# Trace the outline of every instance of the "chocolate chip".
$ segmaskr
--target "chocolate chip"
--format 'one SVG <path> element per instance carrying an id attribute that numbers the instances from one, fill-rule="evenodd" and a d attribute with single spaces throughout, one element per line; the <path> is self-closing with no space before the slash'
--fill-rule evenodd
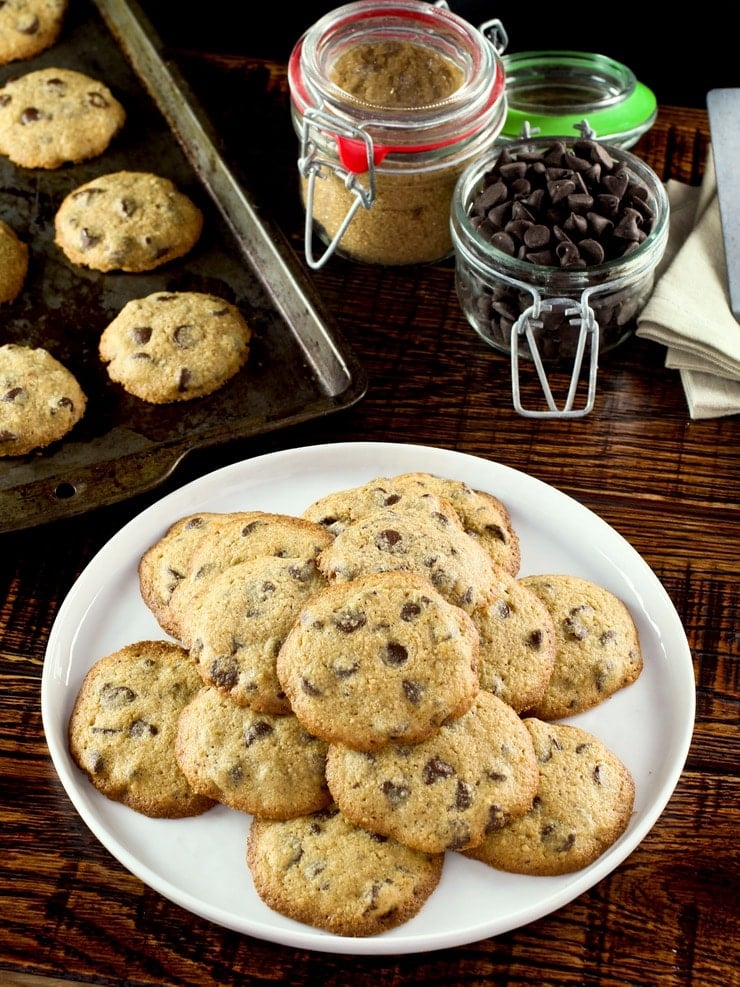
<path id="1" fill-rule="evenodd" d="M 411 791 L 409 786 L 405 784 L 398 784 L 388 781 L 384 781 L 381 787 L 381 789 L 391 807 L 394 807 L 404 803 L 409 798 Z"/>
<path id="2" fill-rule="evenodd" d="M 20 29 L 20 33 L 28 35 L 33 35 L 37 33 L 40 27 L 40 23 L 37 17 L 34 16 L 32 20 L 27 25 Z"/>
<path id="3" fill-rule="evenodd" d="M 425 764 L 422 771 L 422 778 L 425 784 L 429 785 L 441 779 L 453 776 L 456 773 L 454 767 L 440 758 L 434 757 Z"/>
<path id="4" fill-rule="evenodd" d="M 409 702 L 413 705 L 419 705 L 423 697 L 424 691 L 423 687 L 420 683 L 407 680 L 402 681 L 402 688 L 405 695 Z"/>
<path id="5" fill-rule="evenodd" d="M 222 689 L 231 689 L 238 684 L 239 674 L 237 664 L 231 656 L 220 656 L 213 660 L 209 668 L 209 677 L 213 684 Z"/>
<path id="6" fill-rule="evenodd" d="M 399 545 L 403 543 L 402 535 L 395 529 L 386 529 L 377 534 L 375 541 L 376 547 L 381 551 L 391 551 Z"/>
<path id="7" fill-rule="evenodd" d="M 128 705 L 134 701 L 136 697 L 136 693 L 130 688 L 126 686 L 115 685 L 111 683 L 105 683 L 101 688 L 99 693 L 101 705 L 109 709 L 116 709 Z"/>
<path id="8" fill-rule="evenodd" d="M 35 107 L 28 107 L 23 110 L 20 119 L 21 124 L 25 125 L 39 121 L 44 115 Z"/>
<path id="9" fill-rule="evenodd" d="M 365 626 L 367 621 L 366 615 L 358 611 L 352 612 L 348 611 L 337 615 L 334 617 L 334 624 L 338 630 L 345 634 L 351 634 Z"/>
<path id="10" fill-rule="evenodd" d="M 303 676 L 300 681 L 302 690 L 308 695 L 314 697 L 322 696 L 321 690 L 310 681 Z"/>
<path id="11" fill-rule="evenodd" d="M 406 601 L 401 609 L 400 618 L 406 622 L 409 622 L 417 618 L 422 612 L 421 606 L 417 603 L 412 601 Z"/>
<path id="12" fill-rule="evenodd" d="M 88 101 L 93 107 L 100 108 L 105 108 L 109 105 L 104 95 L 98 91 L 92 91 L 88 93 Z"/>
<path id="13" fill-rule="evenodd" d="M 246 729 L 244 736 L 245 744 L 247 748 L 251 747 L 256 741 L 272 734 L 275 731 L 271 724 L 263 720 L 258 720 Z"/>
<path id="14" fill-rule="evenodd" d="M 159 733 L 157 727 L 144 720 L 138 719 L 131 724 L 129 732 L 130 736 L 136 738 L 151 736 L 155 736 Z"/>
<path id="15" fill-rule="evenodd" d="M 354 661 L 347 664 L 341 664 L 336 660 L 332 665 L 332 672 L 337 678 L 342 679 L 350 678 L 358 672 L 360 668 L 359 662 Z"/>
<path id="16" fill-rule="evenodd" d="M 390 641 L 380 656 L 384 664 L 394 667 L 398 667 L 406 663 L 409 657 L 407 649 L 401 643 Z"/>
<path id="17" fill-rule="evenodd" d="M 474 787 L 469 783 L 459 780 L 456 787 L 455 806 L 458 810 L 463 811 L 467 810 L 472 805 L 474 797 Z"/>
<path id="18" fill-rule="evenodd" d="M 80 245 L 83 250 L 91 248 L 95 246 L 102 240 L 102 236 L 91 231 L 86 227 L 83 227 L 80 232 Z"/>
<path id="19" fill-rule="evenodd" d="M 28 395 L 26 388 L 19 386 L 12 387 L 3 394 L 2 401 L 8 403 L 15 403 L 26 399 Z"/>
<path id="20" fill-rule="evenodd" d="M 183 367 L 180 371 L 178 380 L 177 389 L 180 393 L 187 391 L 192 380 L 192 373 L 189 368 Z"/>
<path id="21" fill-rule="evenodd" d="M 152 336 L 153 332 L 152 328 L 148 326 L 143 326 L 139 327 L 135 327 L 131 329 L 131 336 L 135 344 L 140 345 L 144 345 L 148 344 Z"/>

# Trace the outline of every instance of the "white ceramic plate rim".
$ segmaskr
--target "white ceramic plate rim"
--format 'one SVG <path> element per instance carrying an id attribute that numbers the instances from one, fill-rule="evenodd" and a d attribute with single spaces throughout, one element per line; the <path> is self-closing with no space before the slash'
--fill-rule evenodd
<path id="1" fill-rule="evenodd" d="M 42 720 L 53 763 L 72 804 L 95 836 L 124 867 L 157 892 L 193 913 L 235 931 L 291 947 L 346 954 L 403 954 L 454 947 L 510 931 L 555 911 L 596 884 L 620 865 L 650 831 L 673 793 L 687 757 L 695 716 L 695 687 L 691 655 L 680 618 L 657 576 L 624 538 L 589 509 L 553 487 L 512 468 L 468 454 L 419 445 L 388 443 L 340 443 L 285 450 L 231 465 L 189 483 L 158 501 L 129 522 L 98 552 L 74 584 L 60 608 L 48 641 L 41 687 Z M 419 914 L 402 926 L 376 937 L 354 938 L 336 936 L 283 917 L 261 903 L 243 858 L 250 817 L 220 805 L 202 816 L 184 820 L 151 820 L 101 796 L 70 760 L 65 728 L 84 673 L 98 658 L 132 641 L 166 637 L 140 598 L 137 571 L 138 558 L 179 517 L 198 511 L 261 510 L 297 514 L 322 494 L 413 469 L 456 478 L 499 496 L 509 509 L 522 546 L 521 575 L 559 571 L 590 578 L 623 598 L 636 620 L 646 663 L 639 680 L 596 709 L 568 720 L 599 736 L 630 768 L 636 783 L 635 811 L 624 836 L 592 865 L 571 875 L 544 878 L 505 874 L 457 854 L 447 854 L 441 883 Z"/>

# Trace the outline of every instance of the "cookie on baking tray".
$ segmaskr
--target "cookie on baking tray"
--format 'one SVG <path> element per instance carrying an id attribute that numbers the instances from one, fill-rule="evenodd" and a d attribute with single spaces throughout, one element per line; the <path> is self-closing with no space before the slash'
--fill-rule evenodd
<path id="1" fill-rule="evenodd" d="M 17 235 L 11 226 L 0 219 L 0 304 L 14 301 L 22 289 L 28 270 L 29 255 L 28 246 Z"/>
<path id="2" fill-rule="evenodd" d="M 395 741 L 416 742 L 432 735 L 448 720 L 468 711 L 479 689 L 477 671 L 478 637 L 469 615 L 460 608 L 449 603 L 428 581 L 411 572 L 389 571 L 332 584 L 311 598 L 288 634 L 277 656 L 277 675 L 295 714 L 309 731 L 329 741 L 362 750 L 373 750 Z"/>
<path id="3" fill-rule="evenodd" d="M 480 687 L 492 692 L 521 714 L 540 701 L 550 681 L 555 659 L 555 630 L 549 610 L 534 592 L 518 579 L 502 569 L 497 569 L 495 576 L 498 594 L 494 601 L 470 614 L 480 637 L 479 670 Z"/>
<path id="4" fill-rule="evenodd" d="M 530 810 L 501 829 L 490 832 L 478 847 L 465 851 L 466 855 L 503 871 L 532 875 L 557 875 L 577 871 L 598 859 L 626 831 L 634 806 L 635 788 L 631 773 L 615 754 L 593 735 L 574 726 L 543 721 L 536 718 L 525 718 L 523 722 L 532 737 L 540 774 L 536 797 Z"/>
<path id="5" fill-rule="evenodd" d="M 181 617 L 186 617 L 193 601 L 211 579 L 232 566 L 262 557 L 272 556 L 287 559 L 315 559 L 323 548 L 333 540 L 331 534 L 319 525 L 291 515 L 257 510 L 222 514 L 220 518 L 211 518 L 206 531 L 193 547 L 184 577 L 179 580 L 170 597 L 167 618 L 172 635 L 182 639 Z"/>
<path id="6" fill-rule="evenodd" d="M 416 509 L 390 507 L 369 514 L 346 526 L 319 556 L 318 563 L 321 570 L 331 582 L 344 582 L 366 574 L 397 570 L 417 573 L 426 579 L 450 602 L 471 612 L 495 597 L 493 564 L 488 554 L 478 541 L 466 533 L 455 511 L 448 502 L 428 493 L 424 501 L 435 506 Z"/>
<path id="7" fill-rule="evenodd" d="M 203 227 L 203 216 L 199 208 L 167 178 L 147 172 L 120 171 L 98 177 L 78 187 L 66 196 L 55 215 L 55 242 L 72 263 L 105 272 L 116 270 L 131 272 L 149 271 L 189 252 L 198 240 Z"/>
<path id="8" fill-rule="evenodd" d="M 75 376 L 46 350 L 10 343 L 0 346 L 0 457 L 24 455 L 34 450 L 44 448 L 66 436 L 84 415 L 87 399 Z"/>
<path id="9" fill-rule="evenodd" d="M 326 743 L 308 733 L 294 715 L 274 715 L 258 712 L 236 704 L 215 689 L 203 688 L 182 711 L 177 728 L 176 754 L 178 763 L 194 791 L 240 811 L 272 819 L 285 819 L 317 811 L 329 805 L 331 800 L 325 780 Z"/>
<path id="10" fill-rule="evenodd" d="M 545 720 L 556 720 L 594 707 L 637 679 L 642 671 L 643 661 L 637 629 L 626 605 L 612 593 L 591 581 L 572 575 L 548 574 L 526 576 L 521 579 L 524 586 L 532 590 L 550 611 L 555 631 L 555 656 L 553 668 L 547 687 L 541 699 L 529 711 L 532 715 Z"/>
<path id="11" fill-rule="evenodd" d="M 151 818 L 177 818 L 198 815 L 215 805 L 212 799 L 193 791 L 177 763 L 175 749 L 178 722 L 181 712 L 202 688 L 200 677 L 186 650 L 171 641 L 140 641 L 126 646 L 98 660 L 89 670 L 76 697 L 68 728 L 69 750 L 76 764 L 103 795 Z"/>
<path id="12" fill-rule="evenodd" d="M 0 5 L 0 64 L 4 64 L 17 60 L 30 58 L 52 46 L 59 37 L 67 7 L 67 0 L 4 0 Z"/>
<path id="13" fill-rule="evenodd" d="M 142 598 L 163 630 L 174 637 L 178 637 L 178 631 L 170 615 L 169 603 L 176 586 L 187 575 L 189 562 L 195 547 L 211 524 L 223 520 L 224 514 L 216 512 L 203 512 L 185 516 L 172 523 L 163 535 L 144 552 L 139 561 L 138 568 L 139 587 Z"/>
<path id="14" fill-rule="evenodd" d="M 316 567 L 315 559 L 310 557 L 287 558 L 271 556 L 262 556 L 233 565 L 205 580 L 201 589 L 190 598 L 188 607 L 179 612 L 177 623 L 180 639 L 189 649 L 204 681 L 236 703 L 259 711 L 278 714 L 290 712 L 290 704 L 277 677 L 276 665 L 277 655 L 298 614 L 311 597 L 326 586 L 326 581 Z"/>
<path id="15" fill-rule="evenodd" d="M 391 744 L 372 752 L 357 751 L 341 745 L 330 744 L 327 759 L 327 779 L 332 797 L 346 817 L 359 826 L 431 854 L 477 846 L 491 830 L 495 830 L 529 810 L 538 787 L 539 774 L 531 737 L 515 710 L 492 694 L 482 690 L 467 713 L 442 725 L 435 735 L 416 744 Z"/>
<path id="16" fill-rule="evenodd" d="M 273 821 L 256 818 L 252 821 L 247 844 L 247 862 L 258 896 L 273 910 L 288 917 L 341 936 L 371 936 L 399 926 L 417 915 L 440 882 L 445 855 L 424 853 L 356 827 L 333 807 L 320 812 L 284 821 Z"/>
<path id="17" fill-rule="evenodd" d="M 93 158 L 103 153 L 125 122 L 125 109 L 103 83 L 75 70 L 59 68 L 43 68 L 10 78 L 0 90 L 0 152 L 20 167 L 51 169 Z"/>
<path id="18" fill-rule="evenodd" d="M 248 359 L 251 328 L 237 307 L 224 299 L 208 293 L 162 291 L 129 301 L 103 331 L 99 344 L 99 353 L 110 378 L 135 397 L 156 404 L 186 401 L 209 395 L 220 388 L 240 370 Z"/>

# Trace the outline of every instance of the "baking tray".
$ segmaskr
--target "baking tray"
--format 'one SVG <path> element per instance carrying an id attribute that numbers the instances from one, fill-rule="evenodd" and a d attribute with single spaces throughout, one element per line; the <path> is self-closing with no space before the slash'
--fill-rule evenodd
<path id="1" fill-rule="evenodd" d="M 23 529 L 127 499 L 161 484 L 190 451 L 261 434 L 346 408 L 363 397 L 367 384 L 364 370 L 327 313 L 286 237 L 263 216 L 220 153 L 218 137 L 176 67 L 166 62 L 159 39 L 142 11 L 131 0 L 71 0 L 62 36 L 54 46 L 37 57 L 0 67 L 0 86 L 11 76 L 46 67 L 74 68 L 104 82 L 127 110 L 126 123 L 103 156 L 54 170 L 22 169 L 0 155 L 0 215 L 30 247 L 29 273 L 20 297 L 0 307 L 0 341 L 45 347 L 76 375 L 89 399 L 85 417 L 64 440 L 26 457 L 0 458 L 0 532 Z M 130 396 L 110 381 L 96 351 L 101 332 L 129 300 L 160 290 L 208 291 L 237 304 L 253 328 L 250 357 L 242 371 L 212 396 L 170 405 L 151 405 Z M 169 177 L 203 209 L 205 226 L 199 242 L 187 256 L 148 273 L 99 273 L 71 264 L 54 243 L 54 215 L 65 194 L 100 174 L 124 169 L 150 171 Z"/>

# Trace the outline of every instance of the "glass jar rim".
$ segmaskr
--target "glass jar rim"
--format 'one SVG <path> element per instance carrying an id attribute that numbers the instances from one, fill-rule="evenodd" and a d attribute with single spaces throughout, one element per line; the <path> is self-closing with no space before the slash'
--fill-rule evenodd
<path id="1" fill-rule="evenodd" d="M 654 223 L 647 237 L 631 253 L 582 268 L 564 268 L 535 264 L 530 261 L 511 256 L 480 237 L 470 220 L 469 209 L 482 177 L 494 166 L 503 150 L 515 155 L 520 150 L 529 152 L 537 148 L 548 149 L 557 141 L 571 146 L 579 137 L 557 135 L 551 136 L 537 136 L 513 143 L 505 143 L 493 152 L 471 163 L 459 176 L 452 198 L 451 216 L 455 246 L 464 252 L 467 259 L 475 263 L 477 267 L 489 267 L 494 271 L 502 269 L 523 283 L 541 284 L 548 282 L 565 293 L 569 290 L 580 291 L 586 282 L 600 283 L 610 281 L 626 264 L 635 275 L 654 266 L 662 255 L 667 240 L 670 211 L 668 197 L 664 186 L 657 175 L 647 163 L 623 147 L 598 142 L 615 161 L 622 162 L 634 171 L 638 178 L 646 184 L 656 206 Z M 475 250 L 475 258 L 471 254 L 471 248 Z"/>
<path id="2" fill-rule="evenodd" d="M 375 0 L 356 0 L 327 13 L 303 34 L 292 50 L 287 67 L 291 98 L 299 114 L 316 107 L 374 134 L 382 150 L 381 157 L 389 153 L 416 153 L 436 150 L 473 136 L 486 128 L 489 119 L 500 112 L 506 101 L 504 68 L 501 56 L 489 39 L 470 23 L 445 7 L 432 5 L 422 0 L 392 0 L 380 3 Z M 382 28 L 385 35 L 391 27 L 408 37 L 421 29 L 424 44 L 443 41 L 464 52 L 467 63 L 462 84 L 446 99 L 418 107 L 398 109 L 364 103 L 331 82 L 326 73 L 326 61 L 333 45 L 371 41 Z"/>
<path id="3" fill-rule="evenodd" d="M 655 121 L 657 114 L 657 101 L 654 92 L 637 80 L 631 68 L 607 55 L 573 50 L 542 50 L 504 54 L 502 59 L 507 77 L 508 114 L 501 136 L 509 140 L 521 138 L 525 130 L 541 136 L 555 136 L 572 132 L 582 127 L 585 121 L 598 139 L 625 147 L 631 146 Z"/>

